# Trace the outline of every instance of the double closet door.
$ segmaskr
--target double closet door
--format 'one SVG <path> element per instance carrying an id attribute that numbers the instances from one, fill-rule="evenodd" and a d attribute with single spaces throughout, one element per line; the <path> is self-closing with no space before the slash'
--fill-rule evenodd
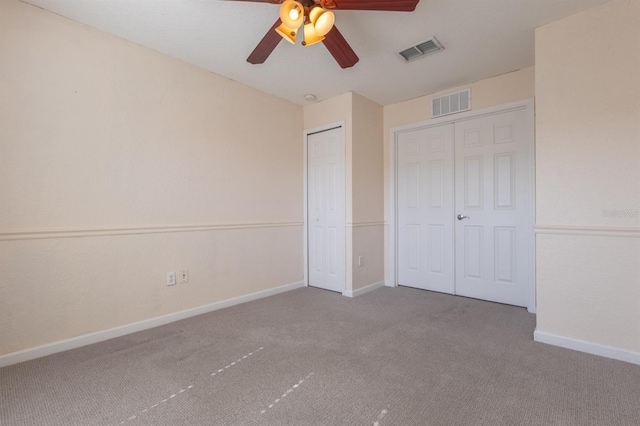
<path id="1" fill-rule="evenodd" d="M 531 185 L 532 177 L 531 146 L 533 139 L 528 121 L 530 112 L 523 108 L 430 127 L 417 128 L 397 134 L 397 284 L 527 307 L 532 278 L 531 267 Z"/>

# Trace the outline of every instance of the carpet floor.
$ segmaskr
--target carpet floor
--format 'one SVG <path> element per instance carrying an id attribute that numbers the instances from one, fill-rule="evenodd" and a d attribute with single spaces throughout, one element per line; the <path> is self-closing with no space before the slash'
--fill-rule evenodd
<path id="1" fill-rule="evenodd" d="M 640 366 L 533 342 L 535 316 L 520 308 L 406 288 L 382 288 L 354 299 L 312 288 L 304 288 L 195 317 L 160 327 L 0 369 L 0 425 L 374 425 L 640 425 Z"/>

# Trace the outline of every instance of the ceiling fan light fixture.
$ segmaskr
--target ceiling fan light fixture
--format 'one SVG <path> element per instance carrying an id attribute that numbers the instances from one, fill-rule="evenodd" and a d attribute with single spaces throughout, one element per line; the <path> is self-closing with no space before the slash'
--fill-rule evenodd
<path id="1" fill-rule="evenodd" d="M 317 21 L 319 16 L 323 14 L 325 11 L 322 7 L 318 6 L 315 6 L 310 9 L 309 14 L 309 21 L 314 25 L 315 25 Z"/>
<path id="2" fill-rule="evenodd" d="M 308 23 L 304 25 L 304 37 L 303 46 L 309 46 L 313 44 L 317 43 L 325 39 L 325 37 L 318 34 L 313 24 L 312 23 Z"/>
<path id="3" fill-rule="evenodd" d="M 329 11 L 324 11 L 323 9 L 323 13 L 319 14 L 314 24 L 315 30 L 318 35 L 323 36 L 329 33 L 333 27 L 335 22 L 335 16 L 333 12 Z"/>
<path id="4" fill-rule="evenodd" d="M 287 0 L 282 3 L 280 10 L 280 18 L 285 26 L 292 29 L 297 29 L 303 24 L 304 20 L 304 9 L 301 3 L 294 0 Z"/>
<path id="5" fill-rule="evenodd" d="M 297 32 L 295 29 L 290 28 L 283 23 L 274 30 L 284 39 L 289 42 L 293 44 L 295 44 L 295 43 Z"/>

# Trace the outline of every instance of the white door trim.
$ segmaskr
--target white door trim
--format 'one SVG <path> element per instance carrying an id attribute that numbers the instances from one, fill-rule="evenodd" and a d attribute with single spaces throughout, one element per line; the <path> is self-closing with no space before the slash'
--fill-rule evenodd
<path id="1" fill-rule="evenodd" d="M 391 287 L 397 287 L 397 191 L 396 187 L 397 179 L 397 135 L 402 132 L 431 127 L 444 124 L 453 123 L 514 110 L 525 109 L 529 112 L 527 120 L 529 133 L 534 140 L 530 145 L 530 173 L 529 180 L 531 191 L 531 210 L 530 214 L 531 222 L 530 238 L 531 244 L 531 261 L 529 266 L 530 286 L 528 290 L 528 304 L 527 308 L 529 312 L 535 313 L 536 309 L 535 296 L 535 238 L 534 234 L 535 214 L 535 130 L 534 98 L 522 100 L 458 114 L 395 127 L 389 129 L 389 203 L 388 252 L 385 268 L 388 272 L 388 280 L 385 284 Z"/>
<path id="2" fill-rule="evenodd" d="M 313 128 L 304 130 L 303 135 L 303 217 L 304 221 L 303 232 L 303 264 L 304 272 L 303 281 L 305 286 L 309 286 L 309 277 L 308 264 L 309 260 L 308 251 L 308 193 L 307 189 L 308 181 L 308 142 L 308 135 L 338 128 L 340 128 L 343 145 L 346 150 L 346 140 L 345 131 L 346 121 L 342 120 Z M 343 170 L 346 178 L 346 166 Z M 346 255 L 345 257 L 345 270 L 346 272 Z M 342 154 L 346 159 L 346 152 Z M 345 216 L 345 224 L 347 222 Z M 346 284 L 346 275 L 345 282 Z"/>

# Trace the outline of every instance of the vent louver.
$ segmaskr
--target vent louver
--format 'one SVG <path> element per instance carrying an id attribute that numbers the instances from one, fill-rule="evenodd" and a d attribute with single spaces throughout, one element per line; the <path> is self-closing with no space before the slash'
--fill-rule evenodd
<path id="1" fill-rule="evenodd" d="M 409 48 L 403 50 L 398 54 L 407 62 L 409 62 L 427 55 L 444 49 L 442 45 L 438 41 L 435 37 L 420 43 Z"/>
<path id="2" fill-rule="evenodd" d="M 470 89 L 466 89 L 464 90 L 440 96 L 432 99 L 432 105 L 431 118 L 434 118 L 455 113 L 471 110 L 471 104 Z"/>

